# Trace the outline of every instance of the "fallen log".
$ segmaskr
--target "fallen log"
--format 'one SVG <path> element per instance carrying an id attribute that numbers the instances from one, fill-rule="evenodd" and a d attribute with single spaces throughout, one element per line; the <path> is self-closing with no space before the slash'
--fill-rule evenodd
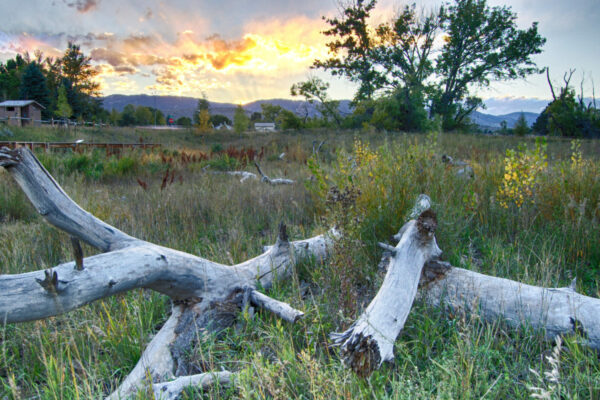
<path id="1" fill-rule="evenodd" d="M 257 306 L 273 312 L 290 321 L 296 321 L 303 313 L 256 291 L 258 287 L 269 289 L 275 279 L 284 279 L 289 275 L 296 256 L 315 250 L 322 257 L 331 241 L 326 234 L 295 243 L 288 240 L 285 225 L 281 224 L 277 242 L 261 255 L 236 265 L 228 266 L 132 237 L 100 220 L 78 206 L 62 189 L 27 148 L 12 150 L 3 147 L 0 151 L 0 165 L 11 174 L 37 210 L 47 222 L 71 235 L 76 260 L 44 270 L 12 275 L 0 275 L 0 319 L 5 323 L 14 323 L 41 319 L 67 312 L 94 301 L 137 288 L 145 288 L 157 291 L 170 297 L 174 304 L 171 316 L 147 346 L 136 366 L 108 399 L 124 399 L 134 396 L 141 387 L 156 383 L 155 390 L 164 390 L 175 393 L 186 382 L 204 384 L 207 380 L 198 376 L 194 368 L 187 362 L 186 355 L 200 334 L 213 332 L 217 333 L 232 323 L 247 297 Z M 82 240 L 105 253 L 83 258 L 77 239 Z M 169 381 L 182 375 L 190 375 L 188 379 Z"/>
<path id="2" fill-rule="evenodd" d="M 410 221 L 394 237 L 400 241 L 397 246 L 382 245 L 385 251 L 379 267 L 388 271 L 379 291 L 365 311 L 349 329 L 342 333 L 331 333 L 333 344 L 339 346 L 343 362 L 361 376 L 367 376 L 383 362 L 393 358 L 393 345 L 403 326 L 417 291 L 414 283 L 419 282 L 419 297 L 431 305 L 448 307 L 456 311 L 477 312 L 485 320 L 491 322 L 501 320 L 516 329 L 526 326 L 544 332 L 546 339 L 551 340 L 558 335 L 579 334 L 583 344 L 600 351 L 600 299 L 577 294 L 573 286 L 565 288 L 544 288 L 454 267 L 448 263 L 436 260 L 441 252 L 438 248 L 430 250 L 434 241 L 419 241 L 414 229 L 418 222 Z M 430 205 L 428 196 L 420 195 L 411 217 L 419 211 L 422 217 Z"/>
<path id="3" fill-rule="evenodd" d="M 265 174 L 263 172 L 259 164 L 255 161 L 254 163 L 258 171 L 262 178 L 262 181 L 272 185 L 290 185 L 295 183 L 295 181 L 289 179 L 283 178 L 271 178 Z"/>

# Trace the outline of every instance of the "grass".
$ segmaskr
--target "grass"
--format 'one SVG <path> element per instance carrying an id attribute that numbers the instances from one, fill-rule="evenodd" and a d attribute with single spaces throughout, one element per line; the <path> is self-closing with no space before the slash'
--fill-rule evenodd
<path id="1" fill-rule="evenodd" d="M 204 337 L 193 354 L 209 370 L 229 369 L 240 373 L 235 388 L 214 388 L 202 394 L 190 388 L 183 398 L 320 399 L 344 398 L 411 399 L 489 399 L 528 398 L 540 387 L 555 398 L 600 399 L 600 364 L 596 353 L 581 345 L 578 337 L 565 337 L 559 352 L 537 332 L 525 326 L 516 332 L 500 321 L 491 324 L 481 321 L 476 314 L 451 313 L 416 302 L 395 348 L 396 360 L 364 380 L 342 366 L 335 350 L 328 347 L 328 332 L 344 330 L 372 297 L 383 278 L 377 267 L 380 252 L 375 245 L 398 230 L 418 193 L 430 194 L 440 222 L 436 238 L 447 260 L 458 266 L 538 285 L 565 286 L 576 276 L 578 292 L 600 298 L 600 166 L 598 141 L 582 142 L 577 151 L 569 140 L 553 139 L 546 146 L 548 167 L 536 178 L 531 200 L 504 208 L 497 197 L 503 182 L 506 151 L 522 144 L 533 150 L 535 139 L 462 135 L 423 135 L 340 133 L 328 132 L 247 136 L 232 135 L 200 137 L 184 132 L 147 137 L 147 142 L 165 140 L 161 151 L 134 152 L 108 157 L 102 153 L 44 153 L 38 155 L 69 195 L 85 209 L 134 236 L 224 263 L 240 262 L 260 253 L 262 246 L 273 242 L 281 219 L 287 223 L 293 240 L 323 232 L 333 223 L 343 226 L 348 239 L 338 245 L 331 261 L 326 266 L 303 260 L 291 280 L 277 284 L 269 294 L 306 312 L 306 318 L 291 326 L 266 313 L 241 314 L 237 323 L 219 337 Z M 68 314 L 30 323 L 0 326 L 0 399 L 76 399 L 99 398 L 113 390 L 133 366 L 146 345 L 165 320 L 170 306 L 168 299 L 151 291 L 137 290 L 86 306 Z M 0 268 L 0 275 L 42 269 L 72 259 L 68 235 L 51 228 L 38 216 L 8 174 L 0 172 Z M 270 177 L 286 176 L 306 184 L 274 187 L 220 174 L 207 174 L 201 169 L 211 161 L 216 168 L 228 168 L 225 151 L 230 147 L 264 149 L 261 165 Z M 77 133 L 99 141 L 135 141 L 140 132 L 87 130 Z M 476 178 L 465 179 L 439 160 L 441 152 L 471 162 Z M 56 131 L 19 130 L 11 140 L 55 140 Z M 358 191 L 358 196 L 344 203 L 331 197 L 330 187 Z M 558 357 L 559 386 L 544 378 L 544 373 L 557 368 L 546 356 Z M 312 157 L 312 141 L 328 140 L 317 157 Z M 197 162 L 184 161 L 183 153 L 199 155 Z M 175 178 L 163 185 L 166 170 L 174 171 Z M 236 162 L 235 167 L 251 170 L 251 166 Z M 96 252 L 85 246 L 86 256 Z"/>

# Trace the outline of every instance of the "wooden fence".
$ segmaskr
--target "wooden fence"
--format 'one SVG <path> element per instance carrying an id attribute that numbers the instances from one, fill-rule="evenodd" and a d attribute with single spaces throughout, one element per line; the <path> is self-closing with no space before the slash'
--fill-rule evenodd
<path id="1" fill-rule="evenodd" d="M 148 143 L 90 143 L 82 142 L 78 143 L 74 142 L 38 142 L 16 141 L 0 141 L 0 147 L 8 147 L 12 149 L 19 147 L 27 147 L 32 150 L 41 148 L 46 150 L 55 149 L 71 149 L 75 151 L 80 151 L 91 148 L 100 148 L 112 152 L 117 152 L 126 149 L 154 149 L 162 146 L 160 144 Z"/>

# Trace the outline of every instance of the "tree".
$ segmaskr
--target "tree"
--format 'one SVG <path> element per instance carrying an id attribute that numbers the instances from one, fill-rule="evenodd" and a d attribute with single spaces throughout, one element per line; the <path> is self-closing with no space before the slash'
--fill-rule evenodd
<path id="1" fill-rule="evenodd" d="M 282 111 L 279 117 L 279 123 L 282 129 L 287 130 L 297 130 L 303 128 L 303 123 L 301 119 L 294 113 L 288 110 L 282 110 Z"/>
<path id="2" fill-rule="evenodd" d="M 100 86 L 99 83 L 94 81 L 94 79 L 99 73 L 91 66 L 91 58 L 83 54 L 79 45 L 69 42 L 64 55 L 61 61 L 63 77 L 69 80 L 77 92 L 89 96 L 97 97 L 100 93 L 99 90 Z"/>
<path id="3" fill-rule="evenodd" d="M 513 133 L 517 136 L 524 136 L 530 133 L 530 129 L 525 116 L 524 113 L 521 113 L 513 128 Z"/>
<path id="4" fill-rule="evenodd" d="M 392 91 L 401 86 L 408 88 L 409 93 L 413 91 L 421 92 L 425 88 L 427 79 L 434 73 L 434 64 L 431 56 L 435 38 L 439 31 L 444 10 L 434 11 L 427 13 L 416 11 L 416 4 L 405 6 L 401 13 L 390 23 L 380 25 L 376 30 L 379 42 L 375 50 L 375 60 L 383 71 L 386 87 Z"/>
<path id="5" fill-rule="evenodd" d="M 427 129 L 428 125 L 428 121 L 427 112 L 424 106 L 424 97 L 423 92 L 419 92 L 414 87 L 412 92 L 408 87 L 399 87 L 389 95 L 373 101 L 374 107 L 370 123 L 378 129 L 384 129 L 390 131 L 414 131 L 421 132 Z"/>
<path id="6" fill-rule="evenodd" d="M 49 92 L 46 83 L 46 79 L 38 63 L 31 62 L 25 69 L 21 78 L 20 93 L 20 99 L 34 100 L 44 107 L 42 111 L 42 115 L 44 118 L 48 118 Z"/>
<path id="7" fill-rule="evenodd" d="M 199 130 L 201 132 L 205 133 L 210 131 L 213 127 L 210 120 L 210 114 L 209 110 L 210 108 L 210 104 L 204 93 L 198 101 L 196 109 L 194 115 L 194 124 Z"/>
<path id="8" fill-rule="evenodd" d="M 325 82 L 319 78 L 315 77 L 311 77 L 307 81 L 295 83 L 291 88 L 291 96 L 303 96 L 309 104 L 313 104 L 317 100 L 317 108 L 318 110 L 326 121 L 333 120 L 338 127 L 341 127 L 342 121 L 339 111 L 339 101 L 329 99 L 327 92 L 329 88 L 329 83 Z"/>
<path id="9" fill-rule="evenodd" d="M 119 120 L 119 126 L 132 126 L 136 124 L 135 107 L 131 104 L 129 104 L 124 107 Z"/>
<path id="10" fill-rule="evenodd" d="M 135 110 L 135 112 L 134 112 L 136 124 L 141 125 L 150 125 L 154 123 L 154 116 L 151 110 L 147 107 L 142 106 L 138 106 Z"/>
<path id="11" fill-rule="evenodd" d="M 382 87 L 386 78 L 376 69 L 377 65 L 373 61 L 376 56 L 374 48 L 377 41 L 372 30 L 367 23 L 369 17 L 376 4 L 376 0 L 354 0 L 344 7 L 340 16 L 335 18 L 323 18 L 332 27 L 322 33 L 331 39 L 328 45 L 330 57 L 324 60 L 315 60 L 313 67 L 324 69 L 331 72 L 333 76 L 342 76 L 360 84 L 355 96 L 355 100 L 371 99 L 377 90 Z"/>
<path id="12" fill-rule="evenodd" d="M 507 80 L 520 78 L 539 71 L 532 59 L 533 55 L 540 53 L 545 40 L 537 33 L 537 22 L 528 29 L 519 31 L 516 26 L 516 14 L 508 7 L 488 7 L 485 0 L 453 0 L 435 12 L 417 13 L 414 6 L 406 6 L 392 22 L 374 27 L 368 26 L 367 20 L 375 5 L 375 0 L 367 2 L 356 0 L 343 8 L 342 16 L 326 20 L 332 28 L 323 33 L 333 39 L 328 44 L 330 58 L 315 61 L 312 66 L 330 71 L 334 75 L 341 75 L 361 84 L 354 98 L 355 103 L 375 98 L 377 94 L 403 93 L 403 104 L 417 104 L 422 98 L 425 104 L 429 104 L 430 116 L 441 115 L 444 129 L 452 129 L 466 122 L 470 113 L 482 105 L 482 101 L 470 93 L 473 88 L 488 86 L 492 80 Z M 432 55 L 435 37 L 444 37 L 444 43 L 437 58 Z"/>
<path id="13" fill-rule="evenodd" d="M 210 109 L 210 104 L 206 97 L 207 96 L 203 93 L 201 98 L 199 99 L 198 100 L 197 104 L 196 109 L 193 116 L 194 124 L 195 125 L 200 125 L 200 114 L 204 111 L 210 115 L 209 111 Z"/>
<path id="14" fill-rule="evenodd" d="M 184 117 L 180 117 L 176 120 L 176 124 L 183 127 L 187 128 L 191 128 L 192 126 L 192 122 L 191 118 L 183 116 Z"/>
<path id="15" fill-rule="evenodd" d="M 510 80 L 525 77 L 530 74 L 540 72 L 531 57 L 540 53 L 545 40 L 538 32 L 536 23 L 526 30 L 519 30 L 516 25 L 517 15 L 507 6 L 488 7 L 485 0 L 455 0 L 442 14 L 442 26 L 445 33 L 445 43 L 437 60 L 436 71 L 440 79 L 440 89 L 434 97 L 431 112 L 442 116 L 444 129 L 453 129 L 462 123 L 469 114 L 482 104 L 481 100 L 469 94 L 471 87 L 484 87 L 489 85 L 491 80 Z"/>
<path id="16" fill-rule="evenodd" d="M 249 119 L 245 111 L 241 105 L 238 105 L 235 110 L 233 124 L 235 133 L 242 133 L 248 129 L 249 123 Z"/>
<path id="17" fill-rule="evenodd" d="M 258 122 L 262 120 L 262 114 L 259 112 L 253 112 L 250 117 L 250 121 L 253 122 Z"/>
<path id="18" fill-rule="evenodd" d="M 261 107 L 263 119 L 266 122 L 276 122 L 279 116 L 282 111 L 282 107 L 278 105 L 274 105 L 270 103 L 261 103 L 260 105 Z"/>
<path id="19" fill-rule="evenodd" d="M 27 64 L 23 57 L 21 55 L 17 54 L 14 59 L 7 60 L 5 64 L 0 63 L 0 97 L 5 100 L 10 99 L 16 100 L 19 96 L 19 90 L 21 82 L 21 75 Z"/>
<path id="20" fill-rule="evenodd" d="M 65 86 L 61 86 L 58 91 L 58 96 L 56 114 L 59 117 L 65 119 L 69 118 L 74 114 L 68 100 Z"/>
<path id="21" fill-rule="evenodd" d="M 210 116 L 210 121 L 213 127 L 217 127 L 223 124 L 229 125 L 230 126 L 232 125 L 232 121 L 226 116 L 221 114 L 215 114 Z"/>
<path id="22" fill-rule="evenodd" d="M 536 121 L 533 128 L 538 132 L 542 134 L 546 134 L 570 137 L 600 137 L 600 113 L 595 104 L 595 100 L 587 105 L 584 103 L 583 80 L 581 84 L 581 95 L 577 98 L 574 90 L 570 85 L 571 78 L 575 70 L 571 70 L 563 75 L 564 86 L 560 88 L 559 95 L 556 95 L 556 91 L 550 79 L 549 69 L 546 69 L 547 80 L 550 88 L 553 99 L 542 112 Z"/>

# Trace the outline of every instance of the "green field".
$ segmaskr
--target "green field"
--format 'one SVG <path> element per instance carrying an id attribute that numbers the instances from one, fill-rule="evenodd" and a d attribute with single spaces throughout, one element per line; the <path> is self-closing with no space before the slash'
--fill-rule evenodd
<path id="1" fill-rule="evenodd" d="M 522 399 L 545 390 L 551 398 L 600 399 L 600 366 L 597 353 L 580 344 L 581 337 L 565 336 L 560 350 L 528 327 L 513 331 L 501 321 L 486 324 L 475 314 L 449 313 L 417 301 L 395 346 L 396 359 L 364 380 L 342 366 L 335 349 L 328 347 L 328 332 L 345 330 L 375 294 L 384 277 L 377 267 L 381 253 L 376 244 L 398 231 L 418 194 L 429 194 L 440 221 L 436 235 L 444 259 L 454 265 L 541 286 L 563 287 L 577 277 L 577 292 L 600 298 L 600 142 L 551 138 L 546 142 L 532 138 L 443 134 L 415 134 L 324 131 L 249 135 L 223 134 L 196 135 L 193 131 L 160 132 L 124 130 L 12 130 L 13 136 L 1 140 L 127 142 L 163 143 L 161 149 L 108 155 L 104 151 L 36 153 L 63 188 L 84 209 L 133 236 L 227 264 L 240 262 L 262 253 L 262 246 L 274 243 L 279 222 L 284 220 L 293 241 L 318 234 L 337 224 L 346 233 L 326 265 L 302 261 L 291 279 L 276 286 L 269 294 L 307 313 L 305 318 L 292 326 L 261 310 L 252 316 L 241 312 L 236 324 L 217 337 L 203 337 L 191 356 L 204 371 L 225 369 L 240 372 L 233 388 L 215 388 L 200 395 L 191 388 L 184 398 L 329 399 L 337 398 L 418 399 Z M 113 391 L 136 363 L 144 347 L 168 316 L 170 299 L 149 290 L 138 290 L 96 302 L 68 314 L 31 323 L 0 325 L 0 399 L 97 399 Z M 45 223 L 5 170 L 0 171 L 0 274 L 13 274 L 46 268 L 72 259 L 70 237 Z M 211 172 L 236 169 L 257 172 L 246 156 L 253 151 L 267 175 L 297 180 L 296 186 L 274 186 Z M 457 169 L 442 162 L 442 153 L 469 162 L 475 177 L 458 176 Z M 347 201 L 334 201 L 330 195 L 332 186 L 348 194 Z M 554 368 L 559 377 L 553 382 L 544 375 Z M 324 141 L 320 153 L 313 155 L 313 143 Z M 96 251 L 84 245 L 86 256 Z"/>

